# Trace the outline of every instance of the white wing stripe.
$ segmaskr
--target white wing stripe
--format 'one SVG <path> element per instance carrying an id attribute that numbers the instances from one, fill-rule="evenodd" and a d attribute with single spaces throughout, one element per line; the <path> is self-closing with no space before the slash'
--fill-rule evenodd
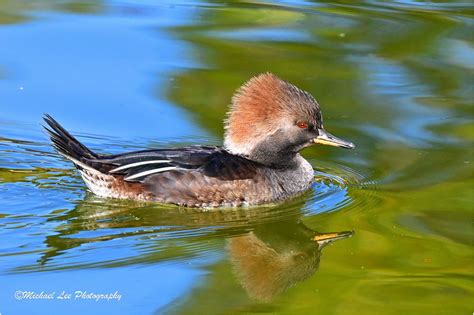
<path id="1" fill-rule="evenodd" d="M 70 160 L 75 164 L 78 165 L 84 169 L 85 169 L 93 173 L 104 174 L 99 171 L 72 157 L 66 154 L 60 153 L 58 154 L 60 154 L 66 158 Z"/>
<path id="2" fill-rule="evenodd" d="M 150 170 L 138 173 L 124 178 L 125 180 L 129 180 L 134 179 L 152 174 L 172 170 L 178 168 L 173 166 L 174 167 L 166 167 L 155 169 Z"/>
<path id="3" fill-rule="evenodd" d="M 110 173 L 116 172 L 122 170 L 139 166 L 144 165 L 151 164 L 164 163 L 168 163 L 172 161 L 168 160 L 148 160 L 150 161 L 145 161 L 137 162 L 120 166 L 111 170 Z"/>

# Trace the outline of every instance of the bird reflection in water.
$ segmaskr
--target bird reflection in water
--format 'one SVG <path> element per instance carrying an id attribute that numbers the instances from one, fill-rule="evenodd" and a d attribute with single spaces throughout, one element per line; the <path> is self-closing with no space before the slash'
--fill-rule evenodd
<path id="1" fill-rule="evenodd" d="M 250 298 L 264 302 L 268 302 L 294 285 L 306 279 L 315 273 L 319 266 L 322 249 L 333 241 L 353 236 L 353 231 L 347 231 L 331 233 L 319 233 L 310 229 L 300 222 L 296 221 L 289 221 L 262 225 L 257 227 L 252 231 L 246 234 L 230 238 L 227 247 L 235 275 L 239 282 L 243 286 Z"/>
<path id="2" fill-rule="evenodd" d="M 60 215 L 47 219 L 51 224 L 55 222 L 59 223 L 57 230 L 45 238 L 44 243 L 47 249 L 40 257 L 35 265 L 24 266 L 16 271 L 53 270 L 60 268 L 76 269 L 92 265 L 102 267 L 116 267 L 122 265 L 145 264 L 155 264 L 163 261 L 189 259 L 209 249 L 210 242 L 220 248 L 222 238 L 226 239 L 226 247 L 235 277 L 250 298 L 262 302 L 268 302 L 294 285 L 308 278 L 315 273 L 319 266 L 321 251 L 325 246 L 336 240 L 352 236 L 354 232 L 319 233 L 305 226 L 301 221 L 305 198 L 284 205 L 269 207 L 225 209 L 219 209 L 204 212 L 196 209 L 157 206 L 157 205 L 137 207 L 137 204 L 126 202 L 106 202 L 90 196 L 77 203 L 76 207 Z M 139 250 L 141 255 L 134 255 L 131 251 L 120 257 L 110 260 L 109 246 L 115 247 L 114 243 L 106 244 L 115 239 L 120 239 L 124 242 L 128 242 L 129 249 Z M 85 243 L 97 253 L 78 260 L 68 258 L 80 255 L 76 253 Z M 178 237 L 186 245 L 177 248 L 175 241 Z M 212 294 L 226 294 L 223 292 L 215 292 Z M 220 278 L 219 282 L 228 280 Z"/>

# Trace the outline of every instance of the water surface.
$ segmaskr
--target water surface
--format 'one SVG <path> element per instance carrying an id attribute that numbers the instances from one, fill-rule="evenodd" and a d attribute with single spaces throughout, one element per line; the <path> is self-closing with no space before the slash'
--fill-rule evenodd
<path id="1" fill-rule="evenodd" d="M 416 1 L 359 2 L 263 1 L 167 1 L 6 1 L 0 3 L 0 262 L 0 314 L 234 314 L 241 313 L 324 314 L 471 314 L 473 310 L 473 173 L 474 25 L 472 3 L 457 1 L 420 2 Z M 315 184 L 307 194 L 280 205 L 207 211 L 92 197 L 71 165 L 52 150 L 40 125 L 41 114 L 49 112 L 91 148 L 102 153 L 191 144 L 221 144 L 222 121 L 234 90 L 251 76 L 268 70 L 312 93 L 322 105 L 326 129 L 358 145 L 354 151 L 315 146 L 302 152 L 315 168 Z M 311 238 L 318 233 L 354 230 L 355 235 L 319 250 Z M 120 293 L 121 300 L 57 299 L 62 292 Z M 15 299 L 16 290 L 55 293 L 55 299 Z"/>

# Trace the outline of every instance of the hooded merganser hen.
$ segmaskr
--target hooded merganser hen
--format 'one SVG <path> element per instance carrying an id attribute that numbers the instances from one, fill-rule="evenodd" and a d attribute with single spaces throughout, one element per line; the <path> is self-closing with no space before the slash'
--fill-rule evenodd
<path id="1" fill-rule="evenodd" d="M 252 78 L 234 94 L 226 122 L 224 147 L 212 146 L 192 146 L 180 148 L 146 150 L 114 155 L 105 155 L 94 153 L 70 134 L 50 116 L 46 114 L 44 119 L 49 127 L 45 127 L 56 150 L 66 158 L 72 161 L 79 170 L 83 179 L 90 190 L 97 195 L 104 197 L 120 198 L 176 204 L 182 206 L 207 208 L 265 204 L 284 200 L 300 194 L 310 188 L 313 178 L 313 167 L 298 152 L 304 148 L 316 143 L 346 148 L 354 148 L 353 144 L 335 137 L 327 132 L 323 127 L 321 111 L 318 102 L 308 93 L 270 73 L 265 73 Z"/>

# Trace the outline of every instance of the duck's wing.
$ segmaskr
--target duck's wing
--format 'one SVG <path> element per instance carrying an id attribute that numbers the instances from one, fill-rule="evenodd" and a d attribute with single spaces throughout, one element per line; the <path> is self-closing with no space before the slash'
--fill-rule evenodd
<path id="1" fill-rule="evenodd" d="M 224 148 L 213 146 L 191 146 L 180 148 L 149 150 L 139 151 L 110 156 L 102 156 L 96 161 L 107 165 L 106 173 L 112 175 L 122 175 L 125 181 L 132 182 L 143 182 L 150 176 L 175 170 L 185 171 L 188 170 L 196 170 L 204 176 L 213 177 L 225 180 L 229 180 L 249 178 L 254 177 L 258 164 L 242 157 L 236 156 L 229 153 Z"/>

